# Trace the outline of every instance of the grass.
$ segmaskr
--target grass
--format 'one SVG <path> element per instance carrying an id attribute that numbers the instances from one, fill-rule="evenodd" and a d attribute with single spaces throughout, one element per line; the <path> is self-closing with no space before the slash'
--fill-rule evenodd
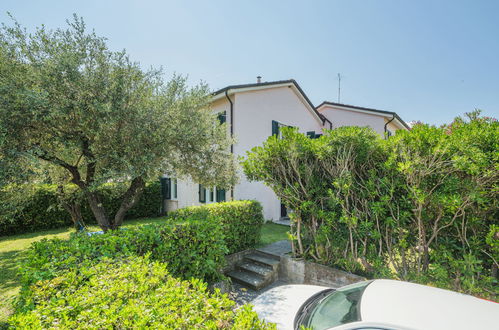
<path id="1" fill-rule="evenodd" d="M 274 242 L 287 239 L 287 233 L 289 230 L 289 226 L 281 225 L 273 223 L 267 223 L 262 227 L 261 238 L 258 247 L 264 246 Z"/>
<path id="2" fill-rule="evenodd" d="M 67 239 L 74 230 L 74 227 L 40 231 L 31 233 L 0 237 L 0 329 L 3 322 L 6 322 L 8 317 L 12 312 L 12 303 L 20 288 L 20 280 L 17 273 L 20 262 L 24 259 L 24 253 L 32 243 L 44 239 L 49 239 L 56 238 Z M 259 246 L 263 246 L 281 240 L 288 239 L 286 234 L 290 227 L 276 224 L 268 223 L 263 225 Z M 158 223 L 165 219 L 160 217 L 158 218 L 149 218 L 124 221 L 124 227 Z M 99 231 L 99 226 L 89 226 L 88 231 Z"/>
<path id="3" fill-rule="evenodd" d="M 24 253 L 32 243 L 44 239 L 60 238 L 62 239 L 69 238 L 70 233 L 75 232 L 73 227 L 57 229 L 41 231 L 17 235 L 0 237 L 0 329 L 2 322 L 5 322 L 12 311 L 12 303 L 20 288 L 20 280 L 17 275 L 18 268 L 20 263 L 24 257 Z M 138 219 L 125 221 L 124 227 L 157 223 L 165 218 L 152 218 Z M 95 231 L 99 230 L 99 226 L 89 226 L 89 231 Z"/>

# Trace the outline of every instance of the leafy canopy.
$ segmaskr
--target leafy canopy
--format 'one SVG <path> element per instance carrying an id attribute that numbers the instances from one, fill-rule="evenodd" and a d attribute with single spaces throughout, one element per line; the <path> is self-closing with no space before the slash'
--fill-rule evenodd
<path id="1" fill-rule="evenodd" d="M 17 23 L 10 27 L 3 24 L 0 36 L 0 161 L 4 181 L 10 181 L 32 171 L 31 166 L 55 166 L 69 172 L 74 183 L 87 187 L 111 180 L 154 177 L 160 174 L 169 173 L 178 177 L 189 176 L 200 183 L 226 185 L 234 181 L 232 161 L 225 125 L 218 125 L 215 116 L 209 109 L 210 99 L 208 86 L 202 83 L 189 88 L 184 77 L 176 75 L 169 81 L 164 80 L 161 70 L 143 70 L 137 62 L 133 62 L 124 51 L 116 52 L 109 50 L 105 39 L 87 31 L 83 20 L 75 15 L 66 29 L 48 30 L 43 26 L 31 35 Z"/>

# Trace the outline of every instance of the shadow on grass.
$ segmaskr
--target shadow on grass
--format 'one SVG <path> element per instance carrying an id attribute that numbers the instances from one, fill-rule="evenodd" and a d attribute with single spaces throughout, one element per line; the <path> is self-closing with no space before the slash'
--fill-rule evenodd
<path id="1" fill-rule="evenodd" d="M 18 273 L 20 264 L 25 258 L 24 250 L 12 250 L 10 251 L 0 252 L 0 329 L 8 328 L 6 322 L 9 316 L 13 311 L 13 307 L 12 305 L 20 287 L 20 276 Z"/>
<path id="2" fill-rule="evenodd" d="M 0 236 L 0 242 L 4 243 L 2 242 L 16 241 L 20 239 L 31 239 L 43 236 L 58 234 L 66 232 L 73 231 L 73 227 L 65 227 L 63 228 L 55 229 L 39 231 L 29 233 L 19 234 L 15 234 L 7 236 Z"/>
<path id="3" fill-rule="evenodd" d="M 0 252 L 0 293 L 10 290 L 14 288 L 19 287 L 20 283 L 20 279 L 18 273 L 20 263 L 24 260 L 25 254 L 20 250 L 12 250 L 14 251 Z"/>

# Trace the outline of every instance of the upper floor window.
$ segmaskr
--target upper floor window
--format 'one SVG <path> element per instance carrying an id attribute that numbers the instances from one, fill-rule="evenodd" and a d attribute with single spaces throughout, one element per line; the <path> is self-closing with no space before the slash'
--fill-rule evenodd
<path id="1" fill-rule="evenodd" d="M 282 136 L 280 128 L 283 127 L 294 127 L 292 126 L 283 124 L 277 121 L 273 120 L 272 121 L 272 135 L 277 135 L 275 136 L 281 137 Z"/>
<path id="2" fill-rule="evenodd" d="M 226 122 L 226 112 L 224 112 L 226 111 L 222 112 L 217 115 L 217 119 L 219 120 L 220 124 L 222 124 Z"/>
<path id="3" fill-rule="evenodd" d="M 308 131 L 306 134 L 309 138 L 314 139 L 316 139 L 322 136 L 322 134 L 316 134 L 315 131 Z"/>

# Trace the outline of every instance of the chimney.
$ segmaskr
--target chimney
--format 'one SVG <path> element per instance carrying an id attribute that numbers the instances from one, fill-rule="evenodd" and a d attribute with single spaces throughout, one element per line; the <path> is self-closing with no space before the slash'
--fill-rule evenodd
<path id="1" fill-rule="evenodd" d="M 262 77 L 261 76 L 257 76 L 257 82 L 258 84 L 261 83 L 261 79 Z"/>

